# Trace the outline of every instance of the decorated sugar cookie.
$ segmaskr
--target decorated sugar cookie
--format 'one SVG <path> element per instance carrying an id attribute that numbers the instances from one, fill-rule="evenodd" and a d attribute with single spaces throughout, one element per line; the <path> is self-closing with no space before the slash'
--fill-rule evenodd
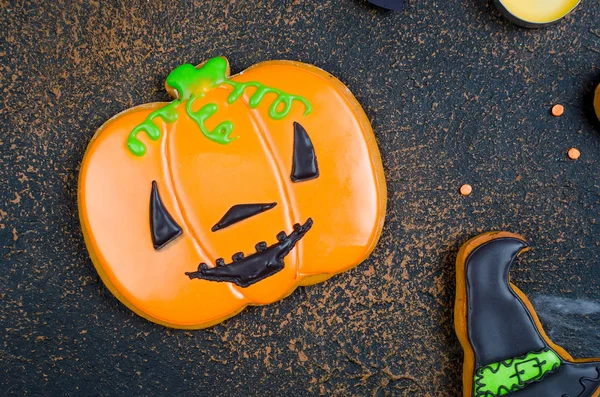
<path id="1" fill-rule="evenodd" d="M 296 62 L 272 61 L 258 64 L 237 75 L 230 77 L 228 61 L 218 56 L 197 67 L 186 64 L 175 69 L 166 80 L 166 90 L 175 98 L 172 102 L 141 105 L 118 114 L 104 124 L 90 142 L 81 167 L 78 192 L 80 218 L 87 248 L 100 276 L 111 292 L 133 311 L 150 320 L 170 327 L 194 329 L 213 325 L 240 312 L 245 306 L 268 304 L 288 296 L 296 287 L 319 283 L 362 262 L 373 249 L 381 233 L 386 205 L 386 190 L 381 160 L 369 121 L 350 91 L 334 77 L 316 67 Z"/>
<path id="2" fill-rule="evenodd" d="M 517 397 L 596 397 L 600 395 L 600 359 L 574 359 L 562 348 L 553 343 L 545 333 L 531 303 L 523 293 L 509 281 L 509 269 L 519 253 L 529 248 L 520 236 L 505 232 L 483 234 L 470 240 L 460 249 L 457 259 L 457 286 L 455 312 L 455 323 L 456 331 L 464 350 L 463 381 L 465 397 L 494 397 L 507 395 Z"/>

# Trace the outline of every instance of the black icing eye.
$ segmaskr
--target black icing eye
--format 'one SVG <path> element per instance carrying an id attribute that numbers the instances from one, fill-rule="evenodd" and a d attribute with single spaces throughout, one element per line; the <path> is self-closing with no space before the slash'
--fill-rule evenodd
<path id="1" fill-rule="evenodd" d="M 314 148 L 309 136 L 305 129 L 298 123 L 294 121 L 294 137 L 293 160 L 291 179 L 294 182 L 301 182 L 317 178 L 319 175 L 319 170 Z"/>
<path id="2" fill-rule="evenodd" d="M 156 181 L 153 181 L 150 202 L 150 226 L 153 245 L 155 250 L 158 250 L 162 248 L 170 242 L 182 234 L 182 229 L 171 216 L 166 209 L 160 197 Z"/>

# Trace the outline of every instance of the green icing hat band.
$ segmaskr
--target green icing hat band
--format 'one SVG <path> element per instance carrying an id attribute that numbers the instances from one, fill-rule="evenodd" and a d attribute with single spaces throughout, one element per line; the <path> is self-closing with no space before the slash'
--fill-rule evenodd
<path id="1" fill-rule="evenodd" d="M 522 389 L 535 382 L 539 381 L 560 367 L 561 363 L 561 358 L 552 350 L 546 349 L 539 352 L 530 352 L 523 356 L 506 360 L 481 367 L 475 372 L 473 397 L 494 397 L 503 396 Z"/>

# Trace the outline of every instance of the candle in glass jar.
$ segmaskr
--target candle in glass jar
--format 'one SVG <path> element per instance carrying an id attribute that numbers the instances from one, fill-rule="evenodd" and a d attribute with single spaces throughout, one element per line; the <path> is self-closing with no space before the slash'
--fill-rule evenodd
<path id="1" fill-rule="evenodd" d="M 519 25 L 532 28 L 545 26 L 554 23 L 558 21 L 567 15 L 579 4 L 580 0 L 495 0 L 495 4 L 499 8 L 503 15 L 513 22 Z"/>

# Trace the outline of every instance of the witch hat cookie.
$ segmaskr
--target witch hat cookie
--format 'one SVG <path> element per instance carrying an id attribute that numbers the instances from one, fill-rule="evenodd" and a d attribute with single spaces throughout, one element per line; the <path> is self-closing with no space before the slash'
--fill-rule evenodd
<path id="1" fill-rule="evenodd" d="M 464 396 L 483 397 L 494 397 L 507 395 L 517 397 L 600 397 L 600 359 L 574 359 L 562 348 L 553 343 L 545 333 L 531 303 L 521 291 L 509 281 L 509 270 L 516 257 L 529 248 L 522 237 L 508 232 L 495 232 L 481 235 L 470 240 L 461 247 L 457 259 L 457 287 L 455 309 L 455 328 L 465 354 L 463 373 Z"/>

